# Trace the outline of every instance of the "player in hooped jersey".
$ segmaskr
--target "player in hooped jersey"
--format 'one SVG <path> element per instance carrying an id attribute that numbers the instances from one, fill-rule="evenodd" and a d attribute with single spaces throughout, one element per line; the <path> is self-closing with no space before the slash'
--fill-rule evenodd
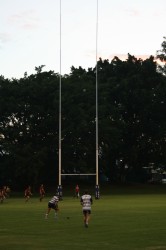
<path id="1" fill-rule="evenodd" d="M 92 198 L 90 194 L 88 194 L 88 191 L 85 191 L 84 195 L 81 196 L 81 200 L 80 200 L 82 207 L 83 214 L 84 218 L 83 217 L 85 227 L 88 227 L 90 217 L 91 211 L 91 206 L 93 202 Z"/>
<path id="2" fill-rule="evenodd" d="M 48 217 L 48 213 L 49 214 L 51 209 L 53 209 L 55 212 L 55 218 L 57 218 L 57 214 L 59 210 L 58 206 L 59 198 L 58 196 L 53 196 L 52 198 L 48 203 L 48 208 L 45 215 L 45 219 L 49 218 Z"/>

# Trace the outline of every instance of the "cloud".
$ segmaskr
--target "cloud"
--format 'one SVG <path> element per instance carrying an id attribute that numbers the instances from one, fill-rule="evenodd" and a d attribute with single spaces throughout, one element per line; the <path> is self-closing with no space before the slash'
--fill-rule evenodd
<path id="1" fill-rule="evenodd" d="M 134 17 L 132 16 L 137 17 L 141 16 L 141 15 L 140 11 L 132 9 L 126 9 L 125 11 L 128 15 Z"/>
<path id="2" fill-rule="evenodd" d="M 128 54 L 112 54 L 107 57 L 109 58 L 104 58 L 100 57 L 103 59 L 109 59 L 111 61 L 115 56 L 119 58 L 120 60 L 125 61 L 128 59 Z M 149 58 L 151 55 L 145 54 L 141 54 L 139 55 L 133 55 L 134 57 L 138 59 L 142 59 L 143 61 Z M 165 62 L 161 62 L 159 59 L 155 59 L 155 55 L 154 57 L 154 61 L 158 62 L 156 63 L 159 64 L 163 66 L 164 64 L 165 66 Z"/>
<path id="3" fill-rule="evenodd" d="M 115 56 L 119 58 L 119 59 L 123 61 L 127 60 L 128 56 L 128 54 L 120 54 L 116 53 L 118 54 L 110 54 L 108 57 L 108 59 L 112 60 Z M 148 59 L 151 55 L 143 54 L 145 55 L 141 54 L 143 55 L 139 54 L 141 55 L 132 55 L 138 59 L 140 59 L 144 60 Z"/>
<path id="4" fill-rule="evenodd" d="M 121 54 L 117 53 L 108 55 L 109 54 L 104 53 L 104 54 L 99 52 L 98 55 L 98 61 L 100 57 L 103 60 L 109 60 L 110 63 L 112 61 L 114 57 L 118 57 L 121 61 L 126 61 L 128 58 L 128 54 Z M 147 54 L 141 54 L 137 55 L 131 55 L 138 59 L 140 59 L 144 61 L 144 60 L 148 59 L 151 55 Z M 92 52 L 86 53 L 87 58 L 88 56 L 89 58 L 90 59 L 95 59 L 96 54 L 95 53 L 97 52 L 93 51 L 90 51 Z M 154 60 L 157 64 L 162 66 L 166 65 L 166 62 L 162 62 L 158 59 L 155 58 L 155 56 L 154 56 Z"/>
<path id="5" fill-rule="evenodd" d="M 165 9 L 161 10 L 158 10 L 154 11 L 153 16 L 157 18 L 162 17 L 163 16 L 164 18 L 166 9 L 164 10 Z"/>
<path id="6" fill-rule="evenodd" d="M 0 33 L 0 47 L 1 49 L 3 45 L 11 41 L 12 40 L 10 35 L 7 33 Z"/>
<path id="7" fill-rule="evenodd" d="M 11 40 L 11 38 L 9 34 L 7 33 L 0 33 L 0 41 L 1 43 L 5 43 Z"/>
<path id="8" fill-rule="evenodd" d="M 109 54 L 105 51 L 106 52 L 102 52 L 98 51 L 98 56 L 97 54 L 98 61 L 100 57 L 103 60 L 109 60 L 110 62 L 112 61 L 114 57 L 118 57 L 120 60 L 125 61 L 128 59 L 128 54 L 117 53 Z M 89 58 L 89 60 L 93 59 L 94 61 L 96 57 L 96 51 L 94 50 L 90 50 L 92 51 L 88 51 L 85 53 L 85 57 Z M 133 55 L 133 54 L 131 55 L 135 57 L 135 58 L 143 60 L 143 61 L 149 58 L 152 55 L 147 54 L 143 54 Z M 157 62 L 158 64 L 158 61 Z"/>
<path id="9" fill-rule="evenodd" d="M 36 29 L 39 25 L 39 20 L 36 16 L 36 14 L 34 10 L 27 10 L 29 11 L 24 11 L 17 14 L 14 14 L 10 16 L 8 20 L 10 24 L 18 26 L 19 28 L 33 30 L 31 29 Z"/>
<path id="10" fill-rule="evenodd" d="M 121 60 L 123 61 L 127 60 L 128 56 L 128 54 L 123 54 L 117 53 L 109 54 L 105 51 L 106 52 L 100 52 L 99 50 L 98 55 L 98 59 L 101 58 L 102 60 L 106 59 L 111 60 L 115 57 L 117 57 Z M 132 55 L 138 59 L 140 59 L 144 60 L 148 59 L 151 55 L 147 54 L 141 54 L 137 55 Z M 93 50 L 89 51 L 88 50 L 85 54 L 85 56 L 91 58 L 95 58 L 96 54 L 96 51 L 95 50 L 91 51 Z"/>

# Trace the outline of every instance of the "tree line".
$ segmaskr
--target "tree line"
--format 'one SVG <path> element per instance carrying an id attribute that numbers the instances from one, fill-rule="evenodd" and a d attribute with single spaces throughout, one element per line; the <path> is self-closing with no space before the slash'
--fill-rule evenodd
<path id="1" fill-rule="evenodd" d="M 127 60 L 123 61 L 116 56 L 112 61 L 99 59 L 97 64 L 98 76 L 98 117 L 99 139 L 99 176 L 106 176 L 113 182 L 133 181 L 138 182 L 147 181 L 147 169 L 152 163 L 154 168 L 165 168 L 166 158 L 166 104 L 166 65 L 158 65 L 155 58 L 166 63 L 166 40 L 165 36 L 160 50 L 156 52 L 156 58 L 152 56 L 145 60 L 139 59 L 129 53 Z M 58 151 L 59 129 L 59 74 L 52 71 L 44 71 L 44 65 L 35 68 L 36 72 L 28 76 L 26 72 L 23 78 L 17 79 L 7 79 L 0 75 L 0 183 L 20 187 L 26 184 L 38 185 L 39 183 L 54 184 L 58 182 Z M 96 67 L 86 70 L 81 67 L 76 68 L 72 65 L 70 74 L 61 76 L 62 88 L 61 98 L 62 150 L 62 173 L 89 173 L 95 171 L 96 149 Z"/>

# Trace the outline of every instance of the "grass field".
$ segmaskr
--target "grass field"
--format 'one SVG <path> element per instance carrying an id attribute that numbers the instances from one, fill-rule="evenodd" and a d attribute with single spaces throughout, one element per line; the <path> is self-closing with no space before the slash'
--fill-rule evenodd
<path id="1" fill-rule="evenodd" d="M 65 197 L 59 204 L 60 210 L 59 215 L 57 220 L 54 219 L 54 212 L 51 211 L 47 220 L 44 217 L 48 201 L 51 196 L 45 197 L 43 201 L 39 202 L 38 198 L 34 197 L 26 204 L 23 198 L 10 198 L 0 205 L 0 249 L 5 250 L 54 250 L 52 249 L 62 250 L 135 250 L 139 249 L 150 250 L 166 249 L 166 196 L 164 193 L 160 194 L 146 193 L 148 194 L 127 194 L 123 193 L 119 194 L 102 195 L 99 200 L 94 200 L 89 228 L 84 228 L 81 207 L 78 199 L 69 196 Z"/>

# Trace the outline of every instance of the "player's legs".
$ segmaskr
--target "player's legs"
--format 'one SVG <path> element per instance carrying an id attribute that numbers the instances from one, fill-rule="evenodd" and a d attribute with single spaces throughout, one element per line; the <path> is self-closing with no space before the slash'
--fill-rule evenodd
<path id="1" fill-rule="evenodd" d="M 86 223 L 86 215 L 87 214 L 83 213 L 84 214 L 83 219 L 85 225 Z"/>
<path id="2" fill-rule="evenodd" d="M 55 212 L 55 219 L 59 218 L 58 217 L 58 208 L 56 206 L 54 210 Z"/>
<path id="3" fill-rule="evenodd" d="M 26 197 L 25 195 L 25 202 L 29 202 L 28 201 L 30 197 L 28 194 Z"/>
<path id="4" fill-rule="evenodd" d="M 48 204 L 48 208 L 46 213 L 45 216 L 46 220 L 48 218 L 48 214 L 49 214 L 51 209 L 54 209 L 55 213 L 55 218 L 57 218 L 57 213 L 59 209 L 58 210 L 58 205 L 53 204 L 49 202 Z"/>
<path id="5" fill-rule="evenodd" d="M 40 197 L 40 202 L 43 200 L 44 196 L 44 194 L 41 194 Z"/>
<path id="6" fill-rule="evenodd" d="M 49 203 L 48 202 L 48 207 L 45 215 L 45 219 L 49 218 L 48 217 L 49 212 L 50 213 L 52 207 L 50 206 L 53 204 Z"/>
<path id="7" fill-rule="evenodd" d="M 88 226 L 90 218 L 90 215 L 88 211 L 86 214 L 86 225 Z"/>
<path id="8" fill-rule="evenodd" d="M 83 212 L 84 218 L 83 217 L 85 227 L 88 227 L 90 217 L 90 213 L 92 213 L 88 210 L 84 210 Z"/>

